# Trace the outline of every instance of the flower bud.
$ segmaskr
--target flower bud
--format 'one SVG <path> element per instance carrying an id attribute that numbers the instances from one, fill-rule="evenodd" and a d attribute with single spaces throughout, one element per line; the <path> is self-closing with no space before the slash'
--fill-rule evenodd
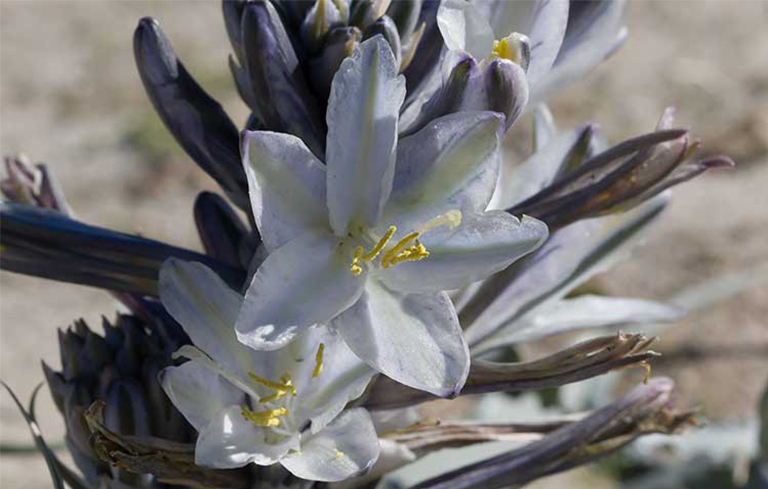
<path id="1" fill-rule="evenodd" d="M 389 44 L 395 56 L 396 64 L 399 66 L 402 60 L 401 47 L 401 40 L 397 28 L 392 19 L 385 15 L 378 19 L 366 29 L 363 36 L 363 41 L 377 35 L 382 35 Z"/>
<path id="2" fill-rule="evenodd" d="M 219 104 L 206 93 L 189 74 L 174 52 L 169 41 L 156 21 L 150 18 L 141 19 L 134 34 L 134 51 L 137 67 L 148 96 L 163 122 L 189 156 L 205 171 L 220 184 L 230 198 L 239 206 L 245 210 L 249 209 L 247 186 L 239 155 L 239 135 L 237 129 Z"/>
<path id="3" fill-rule="evenodd" d="M 422 5 L 422 0 L 398 0 L 391 3 L 386 13 L 394 22 L 400 37 L 403 44 L 409 43 L 412 35 L 417 26 Z"/>
<path id="4" fill-rule="evenodd" d="M 330 93 L 330 89 L 333 78 L 342 62 L 347 57 L 352 53 L 362 39 L 362 32 L 356 27 L 339 27 L 332 30 L 328 35 L 323 49 L 316 57 L 309 60 L 309 71 L 313 82 L 312 87 L 319 100 L 327 100 Z"/>
<path id="5" fill-rule="evenodd" d="M 200 239 L 207 254 L 225 263 L 238 267 L 242 265 L 240 261 L 240 249 L 242 240 L 248 241 L 250 233 L 234 211 L 222 197 L 210 192 L 201 192 L 196 199 L 194 206 L 194 217 Z"/>
<path id="6" fill-rule="evenodd" d="M 252 94 L 252 109 L 260 121 L 272 130 L 289 133 L 301 138 L 316 155 L 320 156 L 324 155 L 325 126 L 315 99 L 308 89 L 305 78 L 294 49 L 278 14 L 270 2 L 254 1 L 247 4 L 244 11 L 242 23 L 245 58 L 245 70 L 247 74 Z"/>

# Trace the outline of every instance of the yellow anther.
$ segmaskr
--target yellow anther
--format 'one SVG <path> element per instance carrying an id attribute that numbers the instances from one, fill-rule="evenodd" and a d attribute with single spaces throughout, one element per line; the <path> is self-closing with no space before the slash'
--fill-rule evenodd
<path id="1" fill-rule="evenodd" d="M 344 452 L 337 450 L 335 450 L 335 458 L 338 459 L 339 459 L 345 456 Z"/>
<path id="2" fill-rule="evenodd" d="M 279 417 L 289 414 L 289 411 L 285 408 L 281 408 L 259 412 L 253 411 L 245 406 L 241 406 L 241 413 L 244 418 L 259 427 L 275 427 L 280 426 L 281 422 Z"/>
<path id="3" fill-rule="evenodd" d="M 406 235 L 393 246 L 382 254 L 381 261 L 381 266 L 386 269 L 395 264 L 406 261 L 417 261 L 427 258 L 430 254 L 418 239 L 425 232 L 436 227 L 446 225 L 453 229 L 461 224 L 462 214 L 457 210 L 452 210 L 429 221 L 419 229 Z M 355 276 L 361 275 L 362 271 L 361 262 L 370 262 L 380 255 L 396 232 L 396 226 L 390 226 L 385 234 L 369 252 L 365 253 L 364 249 L 361 245 L 355 249 L 350 266 L 350 272 Z"/>
<path id="4" fill-rule="evenodd" d="M 381 261 L 383 268 L 388 268 L 392 264 L 392 260 L 398 257 L 401 253 L 405 251 L 407 254 L 406 246 L 407 248 L 411 241 L 416 240 L 420 236 L 420 232 L 412 232 L 404 237 L 399 241 L 390 249 L 385 253 Z"/>
<path id="5" fill-rule="evenodd" d="M 508 39 L 504 38 L 500 40 L 494 40 L 493 43 L 492 55 L 498 56 L 499 58 L 513 60 L 509 45 L 507 40 Z"/>
<path id="6" fill-rule="evenodd" d="M 312 375 L 313 379 L 317 377 L 321 374 L 323 366 L 323 357 L 325 345 L 321 342 L 315 356 L 315 366 Z"/>
<path id="7" fill-rule="evenodd" d="M 494 56 L 499 58 L 508 60 L 518 64 L 520 64 L 524 55 L 523 54 L 523 48 L 521 46 L 521 34 L 513 33 L 508 36 L 499 40 L 493 41 L 493 48 L 490 57 L 493 58 Z"/>
<path id="8" fill-rule="evenodd" d="M 416 244 L 401 252 L 388 261 L 387 267 L 399 263 L 406 261 L 418 261 L 428 257 L 431 254 L 426 249 L 423 244 L 416 240 Z"/>
<path id="9" fill-rule="evenodd" d="M 385 234 L 367 254 L 362 246 L 358 246 L 355 250 L 350 266 L 350 272 L 355 276 L 362 274 L 362 267 L 360 266 L 360 262 L 369 262 L 373 261 L 387 244 L 396 231 L 396 227 L 391 225 Z"/>
<path id="10" fill-rule="evenodd" d="M 362 273 L 362 269 L 359 264 L 364 254 L 364 249 L 362 246 L 358 246 L 355 250 L 350 266 L 350 271 L 353 276 L 358 276 Z"/>
<path id="11" fill-rule="evenodd" d="M 364 262 L 369 262 L 375 259 L 382 250 L 387 244 L 396 231 L 397 228 L 394 226 L 390 226 L 388 230 L 385 234 L 373 248 L 370 252 L 360 257 Z"/>
<path id="12" fill-rule="evenodd" d="M 282 382 L 284 386 L 290 389 L 276 389 L 275 393 L 269 396 L 260 399 L 260 403 L 267 403 L 275 401 L 280 399 L 289 393 L 294 396 L 296 395 L 295 387 L 292 382 L 291 375 L 287 373 L 280 377 L 280 381 Z"/>
<path id="13" fill-rule="evenodd" d="M 296 395 L 296 388 L 288 377 L 288 382 L 278 382 L 260 377 L 252 372 L 248 372 L 248 377 L 256 383 L 277 391 L 285 391 L 286 394 L 290 392 L 291 394 Z"/>
<path id="14" fill-rule="evenodd" d="M 278 400 L 283 397 L 287 394 L 287 391 L 276 391 L 275 393 L 269 396 L 260 399 L 260 403 L 266 404 L 274 401 Z"/>

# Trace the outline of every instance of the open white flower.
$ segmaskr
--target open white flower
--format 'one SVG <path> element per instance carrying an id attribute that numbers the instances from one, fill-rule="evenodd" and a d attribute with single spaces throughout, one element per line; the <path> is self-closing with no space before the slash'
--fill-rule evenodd
<path id="1" fill-rule="evenodd" d="M 337 335 L 324 327 L 311 328 L 285 349 L 271 352 L 253 350 L 238 342 L 233 327 L 243 298 L 231 289 L 213 272 L 201 264 L 170 259 L 164 265 L 159 278 L 161 299 L 168 312 L 181 324 L 195 346 L 184 346 L 175 355 L 191 359 L 178 367 L 168 367 L 160 373 L 160 381 L 169 398 L 199 433 L 195 453 L 195 462 L 199 465 L 220 468 L 235 468 L 251 463 L 270 465 L 278 462 L 299 478 L 322 481 L 339 481 L 362 473 L 373 465 L 379 454 L 378 438 L 368 412 L 362 408 L 344 410 L 345 404 L 361 395 L 375 372 L 357 358 Z"/>
<path id="2" fill-rule="evenodd" d="M 313 155 L 301 140 L 291 135 L 260 131 L 245 133 L 242 149 L 253 213 L 269 255 L 252 278 L 236 327 L 239 340 L 255 349 L 272 350 L 286 346 L 300 331 L 315 324 L 327 324 L 338 330 L 352 351 L 377 370 L 406 385 L 445 397 L 457 393 L 463 385 L 469 368 L 469 355 L 453 305 L 444 292 L 484 278 L 536 248 L 548 234 L 545 224 L 533 219 L 518 219 L 502 211 L 485 212 L 497 181 L 503 117 L 491 112 L 459 112 L 433 121 L 420 131 L 397 144 L 398 114 L 405 93 L 404 83 L 387 42 L 377 36 L 361 44 L 341 66 L 333 81 L 327 116 L 328 128 L 326 166 Z"/>

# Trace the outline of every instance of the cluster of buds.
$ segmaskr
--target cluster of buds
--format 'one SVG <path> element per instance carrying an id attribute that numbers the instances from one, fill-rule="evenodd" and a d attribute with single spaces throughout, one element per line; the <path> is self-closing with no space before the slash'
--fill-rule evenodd
<path id="1" fill-rule="evenodd" d="M 607 148 L 595 125 L 558 133 L 542 100 L 608 57 L 623 41 L 622 1 L 320 0 L 224 0 L 223 15 L 234 53 L 228 62 L 239 93 L 252 112 L 242 132 L 185 69 L 155 19 L 141 19 L 134 35 L 134 51 L 141 80 L 158 115 L 189 156 L 220 185 L 228 200 L 211 192 L 200 193 L 192 210 L 205 254 L 78 222 L 46 167 L 20 159 L 7 159 L 0 238 L 3 270 L 104 288 L 130 309 L 99 337 L 82 322 L 61 335 L 62 373 L 43 368 L 57 405 L 66 418 L 68 447 L 92 487 L 294 487 L 367 487 L 393 469 L 440 448 L 497 440 L 538 440 L 530 445 L 424 482 L 422 488 L 506 487 L 519 485 L 600 457 L 647 432 L 674 432 L 691 418 L 670 408 L 671 381 L 655 378 L 615 403 L 579 420 L 564 420 L 543 425 L 427 424 L 401 410 L 438 397 L 557 387 L 630 366 L 648 367 L 653 339 L 623 333 L 600 336 L 531 362 L 497 363 L 486 361 L 495 350 L 570 330 L 675 320 L 683 313 L 675 306 L 637 299 L 566 295 L 611 262 L 664 210 L 666 189 L 714 167 L 733 166 L 725 156 L 695 161 L 687 130 L 673 128 L 671 111 L 664 114 L 656 131 Z M 535 154 L 509 174 L 501 173 L 501 138 L 529 106 L 534 106 Z"/>
<path id="2" fill-rule="evenodd" d="M 59 333 L 62 370 L 58 373 L 43 363 L 43 369 L 55 403 L 65 420 L 67 448 L 84 477 L 92 487 L 162 487 L 149 476 L 135 473 L 105 463 L 94 449 L 85 415 L 88 408 L 96 401 L 105 402 L 104 421 L 106 426 L 123 436 L 136 437 L 155 437 L 179 443 L 187 443 L 196 438 L 196 433 L 169 400 L 156 380 L 158 373 L 173 363 L 171 353 L 189 340 L 173 323 L 165 325 L 159 320 L 152 324 L 131 315 L 119 315 L 113 325 L 104 318 L 102 336 L 90 330 L 83 320 L 76 321 L 70 329 Z"/>

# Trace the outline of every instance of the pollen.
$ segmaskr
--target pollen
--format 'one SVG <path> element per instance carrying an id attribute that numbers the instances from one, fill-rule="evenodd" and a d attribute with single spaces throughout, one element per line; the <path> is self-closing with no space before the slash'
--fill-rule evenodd
<path id="1" fill-rule="evenodd" d="M 339 459 L 345 456 L 345 453 L 341 451 L 337 450 L 335 450 L 335 458 L 338 459 Z"/>
<path id="2" fill-rule="evenodd" d="M 245 406 L 241 406 L 241 413 L 244 418 L 259 427 L 275 427 L 280 426 L 281 422 L 279 418 L 290 413 L 287 408 L 281 408 L 258 412 L 259 411 L 254 411 Z"/>
<path id="3" fill-rule="evenodd" d="M 315 357 L 315 366 L 312 375 L 313 379 L 317 377 L 321 374 L 323 367 L 323 358 L 325 346 L 324 343 L 320 343 L 317 351 Z"/>

